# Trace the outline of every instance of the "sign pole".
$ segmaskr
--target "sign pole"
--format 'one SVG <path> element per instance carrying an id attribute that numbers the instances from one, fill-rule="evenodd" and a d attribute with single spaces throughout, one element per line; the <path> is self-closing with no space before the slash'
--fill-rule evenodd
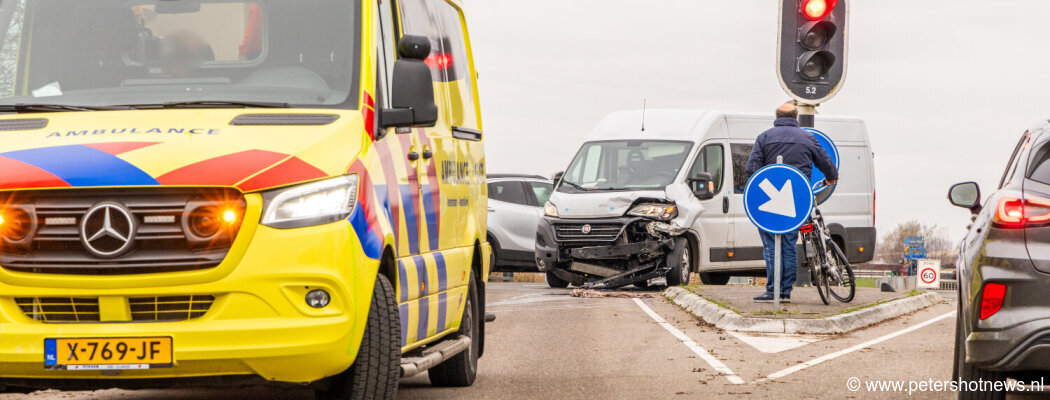
<path id="1" fill-rule="evenodd" d="M 774 294 L 773 292 L 774 300 L 774 312 L 779 312 L 780 308 L 781 276 L 781 244 L 783 235 L 777 234 L 775 237 L 774 270 Z"/>
<path id="2" fill-rule="evenodd" d="M 780 311 L 780 300 L 781 290 L 782 270 L 781 272 L 782 264 L 781 260 L 782 244 L 782 234 L 775 234 L 774 261 L 774 291 L 773 295 L 774 311 L 775 313 Z M 777 164 L 783 164 L 783 155 L 777 155 Z"/>

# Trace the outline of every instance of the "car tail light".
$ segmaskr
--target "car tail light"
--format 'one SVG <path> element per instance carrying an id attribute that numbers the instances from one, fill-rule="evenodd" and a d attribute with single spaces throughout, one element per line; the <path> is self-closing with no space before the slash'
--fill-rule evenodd
<path id="1" fill-rule="evenodd" d="M 986 283 L 982 292 L 980 307 L 980 320 L 984 320 L 1000 311 L 1003 305 L 1007 286 L 1005 284 L 997 283 Z"/>
<path id="2" fill-rule="evenodd" d="M 1004 195 L 999 201 L 995 215 L 995 222 L 997 226 L 1008 228 L 1022 228 L 1028 224 L 1044 224 L 1050 222 L 1050 200 L 1046 199 L 1028 196 L 1022 197 L 1010 195 Z"/>

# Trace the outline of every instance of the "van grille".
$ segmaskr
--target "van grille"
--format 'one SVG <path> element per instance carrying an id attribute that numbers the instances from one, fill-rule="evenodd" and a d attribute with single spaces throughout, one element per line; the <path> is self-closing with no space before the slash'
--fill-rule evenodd
<path id="1" fill-rule="evenodd" d="M 600 224 L 555 224 L 554 227 L 557 241 L 595 242 L 614 241 L 619 237 L 623 229 L 623 225 L 614 223 L 604 223 Z M 584 234 L 585 226 L 591 227 L 589 233 Z"/>
<path id="2" fill-rule="evenodd" d="M 216 298 L 210 295 L 190 295 L 185 296 L 139 297 L 133 297 L 128 299 L 132 317 L 132 321 L 139 322 L 162 321 L 168 322 L 188 320 L 198 318 L 207 313 Z"/>
<path id="3" fill-rule="evenodd" d="M 20 297 L 14 299 L 16 304 L 26 316 L 32 319 L 49 323 L 97 322 L 100 322 L 98 298 L 54 297 Z"/>
<path id="4" fill-rule="evenodd" d="M 196 270 L 216 267 L 222 262 L 228 252 L 237 231 L 224 232 L 210 239 L 203 239 L 191 232 L 185 215 L 206 206 L 218 204 L 232 204 L 243 209 L 244 200 L 241 194 L 234 189 L 162 189 L 57 190 L 30 192 L 18 192 L 0 197 L 6 207 L 24 210 L 33 222 L 25 239 L 0 246 L 0 266 L 11 271 L 48 274 L 100 275 L 137 274 Z M 112 202 L 125 207 L 135 221 L 134 243 L 129 251 L 117 257 L 109 258 L 97 256 L 87 249 L 81 238 L 81 223 L 91 207 L 104 202 Z"/>

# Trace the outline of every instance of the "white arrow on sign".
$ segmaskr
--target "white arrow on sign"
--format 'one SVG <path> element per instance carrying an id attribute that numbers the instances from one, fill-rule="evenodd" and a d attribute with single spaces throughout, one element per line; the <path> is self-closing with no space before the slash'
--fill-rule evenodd
<path id="1" fill-rule="evenodd" d="M 758 207 L 759 210 L 792 218 L 796 217 L 796 210 L 791 181 L 787 180 L 782 188 L 778 191 L 775 187 L 768 179 L 765 179 L 758 185 L 771 200 Z"/>

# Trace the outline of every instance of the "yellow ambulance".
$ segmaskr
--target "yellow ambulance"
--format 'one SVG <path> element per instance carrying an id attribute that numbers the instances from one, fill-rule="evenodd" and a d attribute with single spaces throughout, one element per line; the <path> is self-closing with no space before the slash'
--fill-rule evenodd
<path id="1" fill-rule="evenodd" d="M 484 345 L 484 295 L 490 249 L 486 242 L 485 162 L 476 77 L 462 8 L 458 0 L 5 0 L 0 3 L 0 388 L 126 387 L 158 383 L 264 381 L 310 385 L 324 398 L 394 398 L 399 378 L 427 371 L 435 386 L 471 386 Z"/>

